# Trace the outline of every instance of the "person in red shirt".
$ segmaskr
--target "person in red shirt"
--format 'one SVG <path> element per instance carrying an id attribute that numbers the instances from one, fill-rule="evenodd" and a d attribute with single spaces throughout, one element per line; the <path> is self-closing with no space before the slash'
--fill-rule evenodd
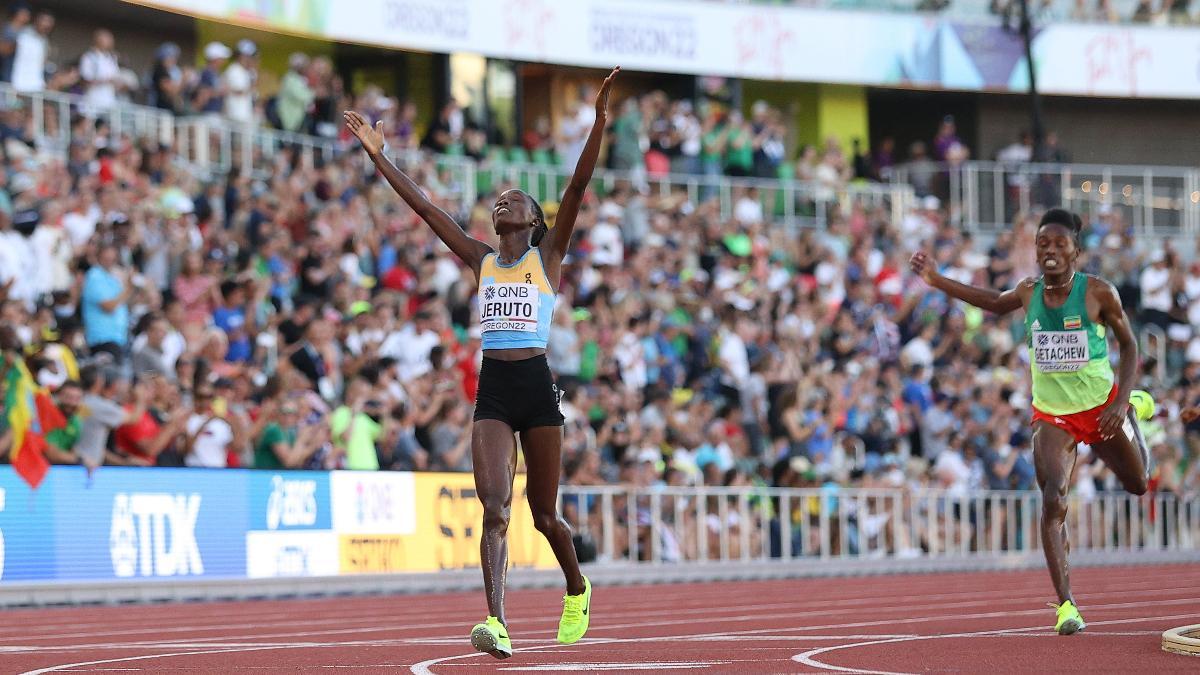
<path id="1" fill-rule="evenodd" d="M 461 374 L 461 382 L 464 395 L 468 401 L 474 401 L 478 390 L 479 374 L 479 366 L 481 359 L 481 332 L 478 327 L 474 327 L 469 330 L 466 344 L 455 343 L 455 366 Z"/>
<path id="2" fill-rule="evenodd" d="M 157 374 L 145 374 L 140 377 L 146 381 L 153 393 L 152 399 L 160 408 L 147 407 L 140 418 L 116 428 L 114 432 L 114 441 L 117 450 L 127 456 L 133 465 L 142 466 L 156 466 L 158 456 L 171 445 L 182 431 L 187 418 L 187 414 L 178 414 L 168 418 L 164 410 L 170 407 L 174 388 L 166 378 Z M 126 405 L 126 410 L 133 410 L 133 405 Z"/>

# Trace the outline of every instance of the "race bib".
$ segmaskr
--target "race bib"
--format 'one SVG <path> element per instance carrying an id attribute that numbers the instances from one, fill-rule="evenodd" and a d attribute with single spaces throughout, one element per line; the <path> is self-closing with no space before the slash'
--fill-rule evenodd
<path id="1" fill-rule="evenodd" d="M 498 283 L 482 287 L 480 293 L 480 327 L 482 332 L 503 331 L 537 332 L 540 302 L 539 288 L 535 284 L 513 283 Z"/>
<path id="2" fill-rule="evenodd" d="M 1086 331 L 1033 331 L 1033 343 L 1034 361 L 1039 370 L 1044 373 L 1076 372 L 1084 368 L 1090 360 L 1090 350 Z"/>

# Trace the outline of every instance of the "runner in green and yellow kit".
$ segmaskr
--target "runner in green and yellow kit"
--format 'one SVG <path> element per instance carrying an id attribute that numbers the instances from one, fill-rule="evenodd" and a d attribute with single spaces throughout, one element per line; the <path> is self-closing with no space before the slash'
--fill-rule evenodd
<path id="1" fill-rule="evenodd" d="M 1023 307 L 1032 374 L 1035 469 L 1043 496 L 1041 531 L 1049 573 L 1058 597 L 1056 631 L 1067 636 L 1086 627 L 1070 591 L 1065 522 L 1068 489 L 1078 443 L 1088 443 L 1131 494 L 1142 495 L 1147 489 L 1149 454 L 1137 423 L 1154 415 L 1154 401 L 1147 392 L 1133 390 L 1138 364 L 1138 351 L 1130 323 L 1112 284 L 1074 269 L 1080 250 L 1081 219 L 1071 212 L 1058 208 L 1047 211 L 1040 221 L 1036 238 L 1037 260 L 1043 276 L 1021 280 L 1016 288 L 1004 292 L 964 285 L 942 276 L 929 256 L 920 251 L 911 258 L 911 268 L 933 288 L 982 309 L 1004 315 Z M 1119 346 L 1119 372 L 1114 374 L 1109 358 L 1106 332 L 1111 329 Z"/>

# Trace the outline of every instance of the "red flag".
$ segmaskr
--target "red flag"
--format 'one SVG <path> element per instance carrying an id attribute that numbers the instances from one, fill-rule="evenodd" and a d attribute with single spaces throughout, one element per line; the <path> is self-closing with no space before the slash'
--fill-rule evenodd
<path id="1" fill-rule="evenodd" d="M 41 425 L 42 434 L 47 434 L 52 431 L 65 428 L 69 422 L 59 409 L 48 392 L 43 389 L 36 392 L 35 397 L 35 405 Z"/>
<path id="2" fill-rule="evenodd" d="M 44 454 L 47 444 L 43 436 L 36 433 L 27 433 L 24 438 L 23 444 L 19 451 L 13 458 L 13 468 L 34 490 L 38 488 L 48 472 L 50 466 Z"/>
<path id="3" fill-rule="evenodd" d="M 5 378 L 6 390 L 4 399 L 5 411 L 12 434 L 12 446 L 9 456 L 15 471 L 34 489 L 39 486 L 50 468 L 44 454 L 46 446 L 44 433 L 66 426 L 65 418 L 55 405 L 44 388 L 38 386 L 22 360 L 18 359 L 11 366 Z"/>

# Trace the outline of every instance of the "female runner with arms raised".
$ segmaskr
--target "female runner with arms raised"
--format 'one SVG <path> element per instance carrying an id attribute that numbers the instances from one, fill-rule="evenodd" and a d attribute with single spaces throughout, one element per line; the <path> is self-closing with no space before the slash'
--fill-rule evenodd
<path id="1" fill-rule="evenodd" d="M 559 642 L 569 644 L 578 641 L 588 629 L 592 585 L 581 573 L 568 526 L 557 514 L 557 496 L 561 467 L 563 417 L 559 407 L 559 395 L 546 359 L 546 348 L 562 263 L 569 246 L 578 211 L 598 157 L 606 120 L 608 95 L 619 68 L 613 68 L 596 97 L 596 118 L 573 176 L 564 193 L 553 230 L 547 227 L 541 206 L 528 194 L 515 189 L 502 193 L 496 202 L 491 216 L 499 242 L 497 249 L 468 236 L 449 215 L 430 202 L 419 187 L 383 155 L 384 140 L 381 121 L 373 128 L 358 112 L 346 111 L 346 122 L 389 184 L 451 250 L 474 271 L 478 282 L 483 355 L 472 436 L 472 453 L 476 490 L 484 510 L 481 558 L 489 616 L 471 631 L 473 647 L 501 659 L 511 656 L 512 648 L 504 612 L 504 589 L 508 555 L 506 534 L 509 522 L 516 462 L 515 433 L 520 435 L 527 468 L 527 493 L 535 527 L 546 537 L 564 573 L 567 587 L 558 635 Z"/>

